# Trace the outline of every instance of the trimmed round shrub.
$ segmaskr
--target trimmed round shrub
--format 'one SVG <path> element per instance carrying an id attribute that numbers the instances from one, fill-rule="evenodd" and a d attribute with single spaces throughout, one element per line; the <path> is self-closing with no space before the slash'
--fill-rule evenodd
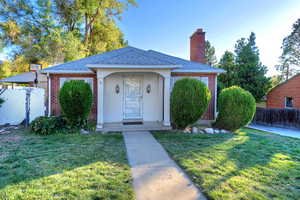
<path id="1" fill-rule="evenodd" d="M 73 127 L 81 128 L 82 127 L 87 123 L 87 119 L 89 115 L 91 110 L 92 100 L 92 92 L 91 88 L 89 84 L 79 80 L 73 80 L 66 82 L 60 90 L 59 95 L 59 101 L 63 115 L 65 116 L 70 126 Z"/>
<path id="2" fill-rule="evenodd" d="M 255 99 L 251 93 L 237 86 L 233 86 L 222 90 L 219 96 L 218 103 L 219 112 L 214 127 L 231 131 L 234 131 L 238 129 L 243 127 L 251 122 L 254 116 L 256 109 L 256 103 Z"/>
<path id="3" fill-rule="evenodd" d="M 58 133 L 58 132 L 66 129 L 66 121 L 63 117 L 59 116 L 54 116 L 50 117 L 39 117 L 32 121 L 30 125 L 30 128 L 33 133 L 40 135 L 48 135 Z"/>
<path id="4" fill-rule="evenodd" d="M 173 88 L 171 95 L 171 115 L 172 123 L 177 127 L 175 128 L 183 129 L 199 120 L 207 109 L 211 96 L 210 92 L 206 85 L 200 81 L 195 79 L 189 78 L 183 78 L 183 79 L 176 81 Z"/>

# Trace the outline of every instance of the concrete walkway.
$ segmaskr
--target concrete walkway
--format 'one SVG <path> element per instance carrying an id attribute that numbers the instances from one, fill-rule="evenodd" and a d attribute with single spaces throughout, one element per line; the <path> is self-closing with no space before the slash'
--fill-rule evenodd
<path id="1" fill-rule="evenodd" d="M 247 127 L 251 128 L 264 131 L 275 133 L 283 136 L 287 136 L 296 138 L 300 138 L 300 130 L 291 129 L 285 128 L 271 127 L 273 126 L 256 125 L 252 124 Z"/>
<path id="2" fill-rule="evenodd" d="M 193 184 L 185 174 L 169 156 L 163 148 L 148 131 L 139 131 L 135 132 L 123 132 L 129 163 L 131 166 L 131 171 L 133 178 L 133 185 L 137 200 L 204 200 L 206 199 L 198 189 Z"/>

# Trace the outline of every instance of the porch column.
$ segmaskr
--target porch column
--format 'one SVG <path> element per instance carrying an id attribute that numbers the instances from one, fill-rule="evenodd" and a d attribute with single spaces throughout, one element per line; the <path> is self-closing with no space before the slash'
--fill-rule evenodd
<path id="1" fill-rule="evenodd" d="M 97 84 L 98 90 L 97 102 L 97 128 L 101 129 L 102 127 L 103 129 L 104 117 L 104 77 L 102 73 L 98 71 L 97 74 Z"/>
<path id="2" fill-rule="evenodd" d="M 170 75 L 165 75 L 164 78 L 164 103 L 163 101 L 164 105 L 164 118 L 163 125 L 166 126 L 170 126 Z"/>

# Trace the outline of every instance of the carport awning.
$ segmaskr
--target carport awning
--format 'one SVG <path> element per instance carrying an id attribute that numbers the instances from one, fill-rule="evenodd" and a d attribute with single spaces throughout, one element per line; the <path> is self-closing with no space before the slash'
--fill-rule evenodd
<path id="1" fill-rule="evenodd" d="M 35 73 L 33 72 L 27 72 L 23 73 L 13 76 L 0 80 L 0 83 L 16 83 L 23 84 L 34 83 L 34 81 L 36 77 Z"/>

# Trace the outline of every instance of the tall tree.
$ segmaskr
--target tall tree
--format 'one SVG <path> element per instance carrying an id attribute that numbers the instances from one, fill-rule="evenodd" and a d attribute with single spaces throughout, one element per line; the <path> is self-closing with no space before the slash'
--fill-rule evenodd
<path id="1" fill-rule="evenodd" d="M 235 63 L 235 57 L 233 53 L 229 51 L 225 51 L 225 52 L 221 58 L 219 63 L 218 66 L 218 67 L 223 69 L 226 70 L 226 73 L 220 74 L 218 78 L 219 84 L 218 82 L 219 89 L 227 88 L 236 84 L 237 76 L 237 66 Z"/>
<path id="2" fill-rule="evenodd" d="M 213 66 L 217 64 L 217 58 L 215 54 L 215 49 L 213 45 L 212 47 L 212 44 L 207 40 L 205 44 L 205 59 L 207 63 L 208 64 Z"/>
<path id="3" fill-rule="evenodd" d="M 292 31 L 288 36 L 284 38 L 282 45 L 282 54 L 280 57 L 280 64 L 276 66 L 276 68 L 281 74 L 282 79 L 285 80 L 289 79 L 292 76 L 300 71 L 300 18 L 293 24 Z"/>
<path id="4" fill-rule="evenodd" d="M 36 62 L 55 64 L 73 60 L 95 54 L 100 53 L 122 47 L 127 45 L 123 38 L 123 34 L 116 24 L 115 20 L 121 17 L 122 12 L 130 4 L 136 5 L 134 0 L 41 0 L 0 0 L 0 47 L 11 49 L 11 64 L 19 57 L 23 57 L 27 63 Z"/>
<path id="5" fill-rule="evenodd" d="M 270 79 L 266 77 L 267 67 L 262 64 L 259 57 L 259 51 L 256 45 L 255 41 L 256 37 L 252 31 L 248 39 L 243 38 L 237 41 L 235 48 L 237 71 L 236 76 L 237 74 L 236 84 L 252 93 L 256 100 L 257 101 L 261 101 L 262 97 L 266 95 L 267 92 L 271 86 Z"/>

